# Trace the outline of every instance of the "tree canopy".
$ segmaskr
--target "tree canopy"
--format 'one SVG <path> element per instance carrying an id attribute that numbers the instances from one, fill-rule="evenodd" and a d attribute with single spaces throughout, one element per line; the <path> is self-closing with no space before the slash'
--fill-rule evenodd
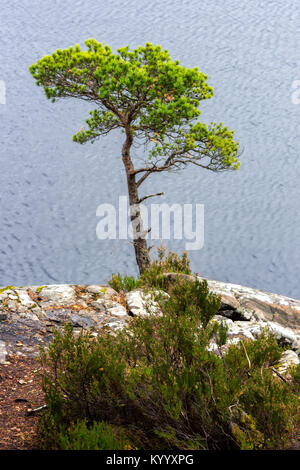
<path id="1" fill-rule="evenodd" d="M 238 157 L 238 143 L 233 139 L 234 132 L 222 124 L 213 122 L 207 125 L 199 121 L 201 101 L 213 97 L 213 88 L 207 84 L 207 76 L 199 71 L 197 67 L 189 68 L 180 65 L 178 60 L 172 61 L 168 51 L 150 43 L 131 50 L 126 46 L 113 53 L 110 47 L 102 44 L 94 39 L 88 39 L 85 43 L 87 50 L 82 50 L 80 45 L 57 51 L 40 59 L 29 68 L 38 86 L 43 86 L 47 98 L 53 101 L 63 98 L 78 98 L 95 104 L 97 108 L 90 112 L 90 117 L 86 120 L 87 128 L 83 128 L 73 136 L 73 141 L 80 143 L 92 142 L 120 127 L 127 134 L 122 149 L 122 158 L 126 172 L 130 204 L 137 206 L 141 201 L 138 195 L 138 188 L 145 179 L 153 173 L 171 170 L 178 170 L 190 164 L 216 172 L 238 168 L 240 164 Z M 143 144 L 147 152 L 142 166 L 136 168 L 132 159 L 131 150 L 133 142 Z M 143 251 L 147 249 L 143 239 L 142 221 L 138 211 L 130 219 L 140 218 L 136 228 L 135 246 L 143 245 Z M 146 265 L 150 259 L 146 254 Z"/>
<path id="2" fill-rule="evenodd" d="M 207 84 L 207 76 L 199 71 L 197 67 L 189 68 L 180 65 L 178 60 L 172 61 L 168 51 L 148 43 L 131 51 L 128 46 L 120 49 L 114 54 L 109 46 L 105 46 L 93 39 L 85 41 L 88 50 L 82 50 L 79 45 L 62 50 L 58 50 L 51 55 L 46 56 L 31 66 L 30 70 L 38 85 L 43 85 L 47 98 L 54 100 L 61 98 L 75 97 L 95 103 L 98 107 L 90 113 L 90 117 L 87 121 L 88 129 L 79 131 L 74 137 L 74 141 L 81 143 L 92 141 L 116 128 L 126 128 L 126 123 L 130 123 L 132 136 L 151 147 L 148 154 L 147 170 L 162 171 L 173 167 L 178 168 L 190 163 L 215 171 L 239 168 L 238 145 L 233 138 L 233 132 L 220 123 L 203 124 L 197 121 L 201 113 L 199 109 L 200 101 L 213 97 L 213 89 Z"/>

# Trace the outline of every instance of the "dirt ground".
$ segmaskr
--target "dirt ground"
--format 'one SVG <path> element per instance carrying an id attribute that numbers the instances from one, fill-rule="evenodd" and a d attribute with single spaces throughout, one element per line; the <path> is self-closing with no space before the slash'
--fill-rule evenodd
<path id="1" fill-rule="evenodd" d="M 29 414 L 31 410 L 43 405 L 43 396 L 39 376 L 39 364 L 36 359 L 30 357 L 16 356 L 9 356 L 5 364 L 0 364 L 0 450 L 31 450 L 38 449 L 36 434 L 37 421 L 38 419 L 37 413 Z"/>

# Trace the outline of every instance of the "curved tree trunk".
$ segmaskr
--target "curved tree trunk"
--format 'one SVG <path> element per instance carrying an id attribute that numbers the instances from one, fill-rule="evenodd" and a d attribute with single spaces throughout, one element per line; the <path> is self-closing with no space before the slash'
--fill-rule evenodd
<path id="1" fill-rule="evenodd" d="M 129 129 L 126 129 L 126 139 L 123 145 L 122 152 L 122 158 L 126 173 L 128 190 L 130 209 L 130 215 L 133 231 L 133 241 L 136 259 L 140 273 L 141 273 L 150 266 L 150 259 L 149 252 L 146 239 L 145 238 L 146 234 L 143 228 L 143 223 L 140 208 L 138 191 L 134 169 L 130 156 L 130 150 L 133 139 Z"/>

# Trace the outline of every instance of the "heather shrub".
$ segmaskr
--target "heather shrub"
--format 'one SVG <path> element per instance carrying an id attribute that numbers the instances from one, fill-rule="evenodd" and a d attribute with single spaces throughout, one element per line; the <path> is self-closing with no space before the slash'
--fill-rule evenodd
<path id="1" fill-rule="evenodd" d="M 90 422 L 97 421 L 105 421 L 116 414 L 118 406 L 122 403 L 123 385 L 123 378 L 125 373 L 126 363 L 120 353 L 121 346 L 117 340 L 105 330 L 96 338 L 87 333 L 83 333 L 77 336 L 73 334 L 72 326 L 66 326 L 63 333 L 57 331 L 47 351 L 43 351 L 41 358 L 44 369 L 42 381 L 49 412 L 56 423 L 66 425 L 79 419 L 86 419 Z"/>
<path id="2" fill-rule="evenodd" d="M 178 277 L 169 287 L 170 298 L 159 301 L 162 315 L 150 315 L 146 317 L 135 317 L 125 329 L 113 334 L 104 329 L 95 337 L 83 332 L 77 337 L 69 326 L 62 334 L 57 332 L 48 350 L 42 354 L 43 372 L 42 376 L 45 399 L 48 407 L 40 422 L 41 435 L 46 448 L 74 448 L 79 445 L 77 436 L 83 434 L 87 446 L 109 446 L 101 441 L 101 422 L 111 427 L 111 441 L 116 449 L 123 446 L 122 435 L 126 429 L 127 448 L 154 449 L 259 449 L 282 448 L 295 437 L 299 413 L 296 386 L 281 380 L 271 369 L 280 359 L 282 351 L 275 338 L 265 330 L 255 342 L 249 340 L 221 349 L 226 342 L 226 326 L 211 321 L 220 307 L 220 299 L 209 291 L 206 281 L 191 282 Z M 219 346 L 218 354 L 211 353 L 208 347 L 213 338 Z M 295 384 L 299 381 L 299 371 L 294 370 Z"/>
<path id="3" fill-rule="evenodd" d="M 184 274 L 191 275 L 192 273 L 190 266 L 190 262 L 187 255 L 187 252 L 184 251 L 181 256 L 171 251 L 167 253 L 165 248 L 162 244 L 162 246 L 157 248 L 157 258 L 154 258 L 149 268 L 143 272 L 139 279 L 141 286 L 147 289 L 152 288 L 168 290 L 168 281 L 165 276 L 165 273 L 180 273 Z"/>
<path id="4" fill-rule="evenodd" d="M 292 368 L 291 373 L 292 381 L 292 385 L 294 392 L 300 395 L 300 364 L 298 364 L 298 365 Z"/>
<path id="5" fill-rule="evenodd" d="M 274 335 L 265 329 L 256 341 L 247 340 L 230 347 L 224 356 L 224 360 L 230 377 L 233 388 L 238 390 L 238 399 L 234 407 L 233 422 L 239 415 L 239 419 L 235 422 L 234 433 L 242 449 L 250 449 L 261 448 L 268 449 L 284 447 L 289 440 L 295 437 L 296 430 L 299 417 L 298 398 L 292 385 L 284 382 L 277 377 L 272 370 L 280 358 L 283 351 L 283 347 L 278 344 Z"/>
<path id="6" fill-rule="evenodd" d="M 280 448 L 285 446 L 291 438 L 296 437 L 296 418 L 298 402 L 298 397 L 294 395 L 288 385 L 274 376 L 271 370 L 267 368 L 262 370 L 257 368 L 251 374 L 247 383 L 247 387 L 243 387 L 243 392 L 239 399 L 241 408 L 249 415 L 254 418 L 255 427 L 257 431 L 261 433 L 262 437 L 259 447 L 265 449 Z"/>
<path id="7" fill-rule="evenodd" d="M 137 280 L 132 276 L 122 276 L 120 273 L 111 275 L 113 276 L 108 282 L 109 285 L 118 292 L 128 292 L 137 288 L 141 287 L 147 290 L 155 288 L 158 289 L 168 290 L 169 286 L 169 281 L 165 278 L 165 273 L 179 273 L 191 275 L 192 273 L 190 266 L 190 262 L 187 255 L 187 252 L 183 252 L 181 256 L 171 251 L 167 253 L 165 248 L 163 245 L 157 248 L 157 258 L 154 258 L 149 268 L 144 271 L 142 275 L 141 274 Z"/>
<path id="8" fill-rule="evenodd" d="M 128 292 L 137 288 L 138 288 L 140 283 L 138 279 L 137 280 L 132 276 L 123 276 L 122 277 L 120 273 L 116 274 L 113 274 L 111 280 L 108 281 L 109 286 L 111 287 L 118 292 Z"/>
<path id="9" fill-rule="evenodd" d="M 127 441 L 123 435 L 116 436 L 116 433 L 110 425 L 104 422 L 95 422 L 89 427 L 87 426 L 85 421 L 78 421 L 77 423 L 72 425 L 66 430 L 58 432 L 56 437 L 57 447 L 61 450 L 123 450 L 129 447 Z"/>

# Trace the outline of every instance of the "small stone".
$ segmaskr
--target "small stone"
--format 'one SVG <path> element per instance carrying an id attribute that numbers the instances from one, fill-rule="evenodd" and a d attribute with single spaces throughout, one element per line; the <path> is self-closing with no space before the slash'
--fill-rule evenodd
<path id="1" fill-rule="evenodd" d="M 80 327 L 88 329 L 89 328 L 95 325 L 95 323 L 90 318 L 79 316 L 81 315 L 74 314 L 69 316 L 69 321 L 72 323 L 74 327 Z"/>
<path id="2" fill-rule="evenodd" d="M 100 295 L 102 297 L 109 298 L 113 295 L 117 295 L 118 294 L 114 289 L 109 286 L 105 285 L 89 285 L 91 286 L 87 286 L 85 290 L 89 293 L 96 294 Z"/>
<path id="3" fill-rule="evenodd" d="M 30 297 L 26 290 L 22 289 L 16 289 L 15 292 L 16 292 L 21 303 L 24 307 L 30 308 L 35 306 L 36 304 Z"/>
<path id="4" fill-rule="evenodd" d="M 98 310 L 102 311 L 105 310 L 104 301 L 105 300 L 98 300 L 96 301 L 91 301 L 89 305 L 95 309 Z"/>
<path id="5" fill-rule="evenodd" d="M 0 321 L 3 321 L 7 320 L 8 316 L 9 315 L 5 312 L 0 312 Z"/>
<path id="6" fill-rule="evenodd" d="M 18 296 L 14 294 L 9 294 L 8 297 L 12 300 L 18 300 Z"/>
<path id="7" fill-rule="evenodd" d="M 137 289 L 131 291 L 126 294 L 126 299 L 129 311 L 133 316 L 147 316 L 153 314 L 161 314 L 160 309 L 158 303 L 153 299 L 154 295 L 157 295 L 157 292 L 150 294 L 152 293 L 145 294 L 141 289 Z"/>
<path id="8" fill-rule="evenodd" d="M 4 341 L 0 341 L 0 364 L 6 364 L 6 358 L 8 353 L 7 352 L 6 345 Z"/>
<path id="9" fill-rule="evenodd" d="M 109 310 L 109 314 L 113 316 L 120 317 L 125 317 L 127 316 L 127 312 L 125 308 L 123 306 L 119 305 L 119 306 L 114 307 L 110 309 Z"/>
<path id="10" fill-rule="evenodd" d="M 125 325 L 126 324 L 116 319 L 111 321 L 106 322 L 104 326 L 115 331 L 117 331 L 123 329 Z"/>

